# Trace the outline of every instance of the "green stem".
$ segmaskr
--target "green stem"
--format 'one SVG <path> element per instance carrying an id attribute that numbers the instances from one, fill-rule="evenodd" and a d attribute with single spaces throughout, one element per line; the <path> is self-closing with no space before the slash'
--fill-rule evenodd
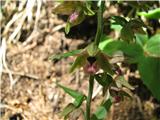
<path id="1" fill-rule="evenodd" d="M 94 82 L 94 76 L 90 75 L 89 81 L 89 85 L 88 94 L 86 106 L 86 120 L 90 120 L 90 113 L 91 103 L 93 90 Z"/>
<path id="2" fill-rule="evenodd" d="M 97 17 L 98 22 L 97 26 L 97 30 L 95 39 L 95 43 L 98 47 L 103 31 L 103 15 L 104 3 L 106 2 L 103 1 L 102 0 L 98 10 Z"/>

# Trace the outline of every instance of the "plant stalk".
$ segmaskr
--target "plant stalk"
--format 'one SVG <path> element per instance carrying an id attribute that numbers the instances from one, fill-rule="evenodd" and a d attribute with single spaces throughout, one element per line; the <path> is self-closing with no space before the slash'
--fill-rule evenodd
<path id="1" fill-rule="evenodd" d="M 90 75 L 89 82 L 88 94 L 86 106 L 86 120 L 90 120 L 90 112 L 91 106 L 92 96 L 94 84 L 94 76 L 92 75 Z"/>
<path id="2" fill-rule="evenodd" d="M 97 47 L 98 47 L 103 31 L 103 13 L 104 5 L 105 1 L 101 1 L 101 3 L 98 10 L 97 17 L 97 22 L 98 20 L 97 26 L 97 30 L 95 39 L 95 43 Z"/>

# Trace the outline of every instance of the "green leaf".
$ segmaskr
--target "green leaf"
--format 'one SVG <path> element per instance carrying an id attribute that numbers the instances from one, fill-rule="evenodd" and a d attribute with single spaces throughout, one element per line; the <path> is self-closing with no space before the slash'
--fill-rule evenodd
<path id="1" fill-rule="evenodd" d="M 121 30 L 121 37 L 123 40 L 128 42 L 133 41 L 134 36 L 134 32 L 133 31 L 129 25 L 125 25 Z"/>
<path id="2" fill-rule="evenodd" d="M 69 22 L 68 21 L 65 27 L 65 33 L 68 34 L 70 30 L 71 26 Z"/>
<path id="3" fill-rule="evenodd" d="M 82 116 L 84 112 L 83 111 L 81 108 L 78 108 L 76 109 L 70 113 L 67 117 L 68 120 L 77 120 L 80 116 L 81 114 Z"/>
<path id="4" fill-rule="evenodd" d="M 121 25 L 111 24 L 111 29 L 116 30 L 114 31 L 120 32 L 122 28 L 122 26 Z"/>
<path id="5" fill-rule="evenodd" d="M 54 61 L 58 60 L 69 57 L 70 56 L 79 55 L 77 54 L 81 53 L 82 50 L 81 49 L 79 50 L 75 50 L 65 53 L 54 55 L 50 57 L 49 58 L 49 59 Z"/>
<path id="6" fill-rule="evenodd" d="M 113 80 L 111 76 L 105 73 L 101 73 L 103 74 L 99 74 L 95 75 L 95 78 L 98 83 L 104 87 L 108 87 L 112 82 L 112 80 Z"/>
<path id="7" fill-rule="evenodd" d="M 100 49 L 107 55 L 112 56 L 118 51 L 122 51 L 127 58 L 128 58 L 129 62 L 135 63 L 136 62 L 137 62 L 139 57 L 143 54 L 143 50 L 141 46 L 137 44 L 132 44 L 134 43 L 130 44 L 126 43 L 128 42 L 120 41 L 110 41 L 101 48 Z"/>
<path id="8" fill-rule="evenodd" d="M 160 88 L 159 90 L 160 84 L 160 58 L 154 58 L 142 56 L 140 60 L 139 59 L 138 69 L 140 73 L 140 75 L 144 83 L 151 91 L 155 98 L 156 97 L 160 102 Z"/>
<path id="9" fill-rule="evenodd" d="M 125 26 L 128 22 L 125 18 L 118 16 L 113 16 L 111 19 L 115 21 L 115 22 L 111 24 L 117 24 L 123 26 Z"/>
<path id="10" fill-rule="evenodd" d="M 101 50 L 103 50 L 108 43 L 113 41 L 113 39 L 105 35 L 102 35 L 98 48 Z"/>
<path id="11" fill-rule="evenodd" d="M 147 54 L 148 55 L 154 57 L 160 57 L 160 34 L 156 34 L 156 35 L 152 37 L 149 39 L 144 47 L 145 54 L 146 52 Z"/>
<path id="12" fill-rule="evenodd" d="M 73 104 L 71 103 L 67 105 L 60 114 L 60 117 L 65 117 L 69 115 L 69 113 L 70 113 L 76 109 L 76 106 Z"/>
<path id="13" fill-rule="evenodd" d="M 108 73 L 112 75 L 113 74 L 115 73 L 113 72 L 111 67 L 112 67 L 108 60 L 107 56 L 106 56 L 102 53 L 98 53 L 96 56 L 97 62 L 101 69 L 102 67 L 103 71 Z"/>
<path id="14" fill-rule="evenodd" d="M 148 13 L 146 12 L 138 12 L 137 15 L 147 17 L 145 18 L 152 19 L 160 19 L 160 8 L 158 8 L 148 11 Z"/>
<path id="15" fill-rule="evenodd" d="M 92 1 L 86 1 L 85 4 L 86 2 L 86 6 L 84 10 L 84 14 L 87 15 L 91 16 L 95 15 L 95 12 L 91 9 Z"/>
<path id="16" fill-rule="evenodd" d="M 77 107 L 79 107 L 86 98 L 86 96 L 79 92 L 66 87 L 59 84 L 56 84 L 61 88 L 68 94 L 74 98 L 75 100 L 73 104 Z"/>
<path id="17" fill-rule="evenodd" d="M 98 108 L 94 114 L 92 115 L 91 120 L 104 120 L 106 118 L 107 114 L 107 113 L 109 110 L 112 104 L 111 100 L 109 99 L 107 100 L 99 107 Z"/>
<path id="18" fill-rule="evenodd" d="M 131 20 L 130 20 L 128 24 L 131 28 L 136 28 L 145 27 L 147 26 L 143 23 L 144 22 L 139 19 L 133 19 Z"/>
<path id="19" fill-rule="evenodd" d="M 132 90 L 135 88 L 131 86 L 124 78 L 124 76 L 118 76 L 115 81 L 118 87 L 122 87 L 123 86 L 128 88 Z"/>
<path id="20" fill-rule="evenodd" d="M 136 38 L 136 43 L 140 45 L 142 48 L 144 46 L 148 39 L 148 35 L 146 34 L 135 34 Z"/>
<path id="21" fill-rule="evenodd" d="M 85 63 L 86 61 L 87 56 L 84 54 L 80 55 L 79 55 L 74 62 L 71 67 L 69 71 L 70 73 L 74 72 L 75 69 L 78 68 L 82 67 Z"/>
<path id="22" fill-rule="evenodd" d="M 54 8 L 53 12 L 57 14 L 68 15 L 72 14 L 77 8 L 77 7 L 81 7 L 82 5 L 83 4 L 79 1 L 65 1 L 63 2 L 56 7 Z"/>
<path id="23" fill-rule="evenodd" d="M 93 42 L 89 44 L 86 48 L 89 55 L 90 56 L 95 56 L 98 52 L 99 50 L 97 46 L 94 42 Z"/>

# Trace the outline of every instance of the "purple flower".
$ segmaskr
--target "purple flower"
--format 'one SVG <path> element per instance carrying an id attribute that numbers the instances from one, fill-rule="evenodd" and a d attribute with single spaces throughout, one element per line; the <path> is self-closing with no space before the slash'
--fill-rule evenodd
<path id="1" fill-rule="evenodd" d="M 78 18 L 79 14 L 79 13 L 75 11 L 75 12 L 72 13 L 69 17 L 69 22 L 72 23 L 73 22 Z"/>

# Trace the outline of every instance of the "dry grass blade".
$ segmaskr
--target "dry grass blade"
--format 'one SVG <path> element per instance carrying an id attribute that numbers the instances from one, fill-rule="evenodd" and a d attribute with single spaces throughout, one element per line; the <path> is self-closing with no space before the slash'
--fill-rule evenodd
<path id="1" fill-rule="evenodd" d="M 0 54 L 2 64 L 1 68 L 2 72 L 1 70 L 0 73 L 1 75 L 3 70 L 3 65 L 4 67 L 8 73 L 10 80 L 10 88 L 12 89 L 14 82 L 12 74 L 7 65 L 5 57 L 6 57 L 6 48 L 7 50 L 6 41 L 4 37 L 2 40 L 2 44 L 0 50 L 1 48 L 1 56 Z M 0 75 L 0 77 L 1 77 L 1 76 Z"/>

